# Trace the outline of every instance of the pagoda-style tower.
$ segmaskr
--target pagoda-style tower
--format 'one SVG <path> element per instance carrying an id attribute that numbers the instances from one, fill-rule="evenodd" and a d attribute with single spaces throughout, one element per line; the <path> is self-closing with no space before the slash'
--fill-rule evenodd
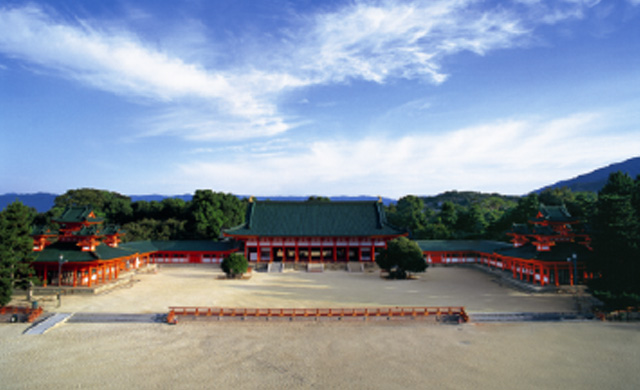
<path id="1" fill-rule="evenodd" d="M 528 221 L 530 224 L 514 224 L 511 231 L 507 233 L 512 239 L 514 247 L 519 247 L 524 245 L 529 242 L 534 245 L 538 251 L 549 251 L 556 243 L 561 242 L 579 243 L 590 249 L 590 244 L 591 240 L 589 235 L 577 229 L 577 225 L 581 223 L 578 219 L 572 217 L 564 205 L 560 206 L 549 206 L 541 204 L 538 212 L 535 217 Z"/>
<path id="2" fill-rule="evenodd" d="M 102 243 L 114 248 L 118 246 L 122 232 L 118 226 L 112 226 L 102 227 L 103 219 L 96 216 L 93 210 L 88 206 L 76 206 L 68 207 L 59 217 L 52 220 L 60 226 L 59 231 L 55 232 L 46 227 L 38 227 L 33 230 L 32 235 L 34 239 L 34 251 L 41 251 L 48 245 L 55 241 L 56 237 L 58 242 L 74 243 L 85 252 L 89 252 L 94 251 L 96 247 Z"/>
<path id="3" fill-rule="evenodd" d="M 58 235 L 58 232 L 53 230 L 46 226 L 37 226 L 33 228 L 31 235 L 34 241 L 33 246 L 33 251 L 39 252 L 52 243 Z"/>

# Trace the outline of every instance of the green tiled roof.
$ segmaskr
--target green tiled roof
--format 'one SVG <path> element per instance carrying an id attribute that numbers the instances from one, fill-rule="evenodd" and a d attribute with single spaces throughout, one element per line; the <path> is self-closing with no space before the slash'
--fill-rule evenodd
<path id="1" fill-rule="evenodd" d="M 48 226 L 41 225 L 39 226 L 34 226 L 32 229 L 31 235 L 33 236 L 40 235 L 57 235 L 57 231 L 55 231 L 51 230 Z"/>
<path id="2" fill-rule="evenodd" d="M 225 234 L 231 236 L 312 237 L 345 236 L 352 237 L 365 236 L 400 235 L 406 233 L 387 224 L 381 204 L 377 202 L 291 202 L 263 201 L 250 203 L 244 225 L 226 230 Z"/>
<path id="3" fill-rule="evenodd" d="M 525 224 L 514 224 L 511 229 L 509 233 L 513 233 L 523 235 L 543 235 L 541 236 L 555 235 L 557 234 L 551 227 L 547 226 L 534 226 L 530 227 Z"/>
<path id="4" fill-rule="evenodd" d="M 84 226 L 78 231 L 73 232 L 74 235 L 83 237 L 92 236 L 100 236 L 102 235 L 98 226 L 92 225 L 94 226 Z"/>
<path id="5" fill-rule="evenodd" d="M 590 251 L 582 245 L 574 243 L 556 243 L 556 245 L 552 246 L 550 251 L 537 251 L 535 246 L 528 244 L 518 247 L 505 248 L 496 251 L 499 255 L 531 260 L 554 261 L 567 261 L 567 259 L 572 257 L 573 254 L 577 254 L 577 261 L 585 261 L 593 256 L 592 252 Z"/>
<path id="6" fill-rule="evenodd" d="M 436 252 L 448 252 L 446 251 L 456 252 L 475 251 L 487 253 L 493 253 L 498 250 L 513 247 L 513 244 L 498 241 L 482 240 L 417 240 L 416 242 L 423 252 L 427 251 Z"/>
<path id="7" fill-rule="evenodd" d="M 96 247 L 94 252 L 83 252 L 75 243 L 57 242 L 36 253 L 35 262 L 58 262 L 60 255 L 63 255 L 63 259 L 69 262 L 89 262 L 101 260 L 109 260 L 132 255 L 137 252 L 126 248 L 113 248 L 103 244 Z"/>
<path id="8" fill-rule="evenodd" d="M 222 241 L 218 242 L 201 240 L 203 241 L 139 241 L 120 244 L 116 249 L 105 244 L 98 245 L 93 252 L 84 252 L 75 243 L 67 242 L 57 242 L 48 246 L 42 251 L 35 253 L 35 262 L 47 262 L 58 263 L 60 255 L 63 255 L 63 259 L 68 262 L 90 262 L 102 260 L 109 260 L 132 255 L 138 253 L 145 253 L 162 251 L 197 252 L 221 252 L 231 250 L 237 248 L 238 243 L 231 241 Z"/>
<path id="9" fill-rule="evenodd" d="M 162 251 L 174 251 L 187 252 L 191 251 L 198 252 L 220 252 L 234 249 L 238 247 L 238 243 L 231 241 L 192 240 L 194 241 L 139 241 L 120 244 L 120 248 L 126 248 L 140 253 Z"/>
<path id="10" fill-rule="evenodd" d="M 515 247 L 511 244 L 497 241 L 479 240 L 418 240 L 417 243 L 424 252 L 428 251 L 433 252 L 469 252 L 473 251 L 491 254 L 495 253 L 500 255 L 529 260 L 556 261 L 565 261 L 575 253 L 577 256 L 578 261 L 584 261 L 592 256 L 592 252 L 582 245 L 571 243 L 558 243 L 552 247 L 550 251 L 538 251 L 535 246 L 528 244 L 519 247 Z"/>
<path id="11" fill-rule="evenodd" d="M 103 228 L 101 233 L 105 235 L 123 234 L 124 232 L 120 227 L 119 225 L 108 225 Z"/>
<path id="12" fill-rule="evenodd" d="M 538 222 L 546 221 L 557 222 L 566 222 L 575 221 L 575 218 L 572 217 L 564 205 L 560 206 L 550 206 L 541 204 L 539 208 L 540 213 L 542 214 L 542 218 L 535 218 L 531 221 Z"/>
<path id="13" fill-rule="evenodd" d="M 101 222 L 104 220 L 102 218 L 94 217 L 96 218 L 90 217 L 92 210 L 89 206 L 75 206 L 66 208 L 60 217 L 54 219 L 55 222 L 62 223 L 94 222 Z"/>

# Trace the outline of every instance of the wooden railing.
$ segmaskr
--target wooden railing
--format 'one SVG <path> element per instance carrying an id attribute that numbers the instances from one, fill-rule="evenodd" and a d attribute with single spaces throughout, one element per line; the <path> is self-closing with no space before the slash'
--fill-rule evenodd
<path id="1" fill-rule="evenodd" d="M 186 319 L 198 317 L 231 318 L 243 319 L 248 318 L 284 318 L 292 320 L 298 318 L 358 318 L 362 319 L 375 318 L 385 318 L 410 319 L 432 317 L 439 321 L 443 319 L 452 320 L 459 322 L 467 322 L 469 318 L 463 307 L 401 307 L 355 308 L 232 308 L 210 307 L 171 307 L 167 316 L 167 323 L 176 324 L 179 316 Z"/>

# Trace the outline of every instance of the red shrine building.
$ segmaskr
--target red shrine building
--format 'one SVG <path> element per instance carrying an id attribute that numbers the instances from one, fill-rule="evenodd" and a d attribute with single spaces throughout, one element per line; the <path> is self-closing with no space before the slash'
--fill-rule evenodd
<path id="1" fill-rule="evenodd" d="M 145 241 L 121 243 L 122 232 L 118 226 L 103 226 L 103 219 L 96 216 L 89 206 L 67 208 L 61 216 L 52 221 L 60 227 L 57 231 L 47 227 L 37 227 L 32 231 L 33 249 L 36 254 L 32 266 L 36 274 L 42 281 L 44 286 L 55 285 L 74 287 L 92 287 L 108 283 L 117 279 L 122 272 L 135 270 L 148 264 L 159 263 L 219 263 L 227 255 L 238 250 L 237 244 L 233 242 L 193 241 Z"/>
<path id="2" fill-rule="evenodd" d="M 386 247 L 387 241 L 408 234 L 387 224 L 381 201 L 311 202 L 256 201 L 251 197 L 248 207 L 245 224 L 223 231 L 224 236 L 231 238 L 243 244 L 245 257 L 251 262 L 321 262 L 325 263 L 354 261 L 361 262 L 373 262 L 378 251 Z"/>
<path id="3" fill-rule="evenodd" d="M 98 217 L 90 207 L 70 207 L 53 222 L 60 227 L 56 230 L 45 227 L 35 228 L 32 233 L 35 256 L 32 268 L 45 285 L 57 285 L 75 287 L 90 287 L 108 283 L 118 278 L 121 273 L 137 269 L 148 264 L 215 264 L 231 253 L 240 251 L 251 263 L 344 263 L 348 262 L 373 263 L 377 254 L 390 240 L 409 234 L 388 224 L 381 201 L 349 202 L 307 202 L 257 201 L 250 199 L 245 222 L 241 225 L 223 231 L 224 241 L 144 241 L 121 243 L 122 231 L 116 226 L 103 226 L 103 219 Z M 422 240 L 417 242 L 429 264 L 463 264 L 474 263 L 509 273 L 514 279 L 540 286 L 568 284 L 573 285 L 589 278 L 583 262 L 591 255 L 590 237 L 581 227 L 580 222 L 571 216 L 563 206 L 542 206 L 538 213 L 526 224 L 516 225 L 507 233 L 511 238 L 511 243 L 491 241 Z"/>
<path id="4" fill-rule="evenodd" d="M 103 227 L 103 219 L 96 216 L 90 207 L 69 207 L 60 216 L 52 221 L 59 226 L 57 232 L 47 227 L 38 227 L 33 230 L 32 235 L 34 242 L 33 250 L 37 253 L 32 264 L 37 276 L 43 281 L 43 285 L 55 284 L 66 285 L 75 287 L 84 286 L 89 287 L 105 283 L 118 278 L 120 272 L 136 268 L 148 261 L 148 257 L 119 247 L 122 233 L 118 226 L 109 226 Z"/>
<path id="5" fill-rule="evenodd" d="M 512 278 L 541 286 L 566 284 L 573 285 L 591 278 L 591 275 L 586 272 L 584 261 L 592 255 L 591 240 L 579 221 L 571 216 L 564 206 L 549 206 L 541 205 L 537 214 L 526 224 L 515 224 L 507 234 L 511 237 L 511 244 L 492 241 L 459 241 L 429 240 L 417 241 L 429 264 L 455 264 L 474 263 L 511 273 Z"/>

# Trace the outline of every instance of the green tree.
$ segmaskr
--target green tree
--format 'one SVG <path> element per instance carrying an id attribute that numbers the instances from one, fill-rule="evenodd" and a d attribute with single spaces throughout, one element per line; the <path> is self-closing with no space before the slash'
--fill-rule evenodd
<path id="1" fill-rule="evenodd" d="M 160 219 L 166 220 L 171 218 L 175 219 L 180 220 L 186 219 L 187 215 L 187 203 L 183 199 L 177 198 L 164 198 L 160 203 L 161 206 Z"/>
<path id="2" fill-rule="evenodd" d="M 190 232 L 194 238 L 207 239 L 216 239 L 220 236 L 222 229 L 239 225 L 243 221 L 245 216 L 246 204 L 235 196 L 231 194 L 217 193 L 210 190 L 197 190 L 194 195 L 190 204 L 190 213 L 189 228 Z"/>
<path id="3" fill-rule="evenodd" d="M 610 175 L 607 182 L 598 195 L 596 218 L 594 222 L 595 233 L 593 242 L 595 255 L 591 266 L 603 276 L 593 284 L 596 288 L 606 290 L 615 295 L 640 292 L 640 254 L 639 217 L 634 206 L 634 194 L 637 184 L 626 174 L 619 171 Z"/>
<path id="4" fill-rule="evenodd" d="M 185 229 L 186 221 L 182 221 L 171 218 L 161 221 L 153 219 L 145 218 L 141 220 L 128 223 L 123 225 L 123 229 L 126 233 L 125 238 L 125 242 L 133 241 L 156 240 L 162 241 L 182 239 L 185 233 Z"/>
<path id="5" fill-rule="evenodd" d="M 240 253 L 235 252 L 230 254 L 224 258 L 221 264 L 221 268 L 228 278 L 238 278 L 248 271 L 248 261 L 244 255 Z"/>
<path id="6" fill-rule="evenodd" d="M 439 216 L 445 226 L 450 229 L 454 229 L 457 223 L 458 219 L 458 211 L 456 206 L 453 202 L 447 201 L 442 204 Z"/>
<path id="7" fill-rule="evenodd" d="M 387 209 L 389 222 L 393 225 L 407 230 L 411 233 L 412 237 L 417 239 L 426 238 L 425 230 L 427 225 L 427 217 L 425 213 L 425 208 L 423 200 L 417 196 L 407 195 L 407 196 L 400 198 L 395 206 L 392 206 Z"/>
<path id="8" fill-rule="evenodd" d="M 115 192 L 86 188 L 69 190 L 64 194 L 57 197 L 54 201 L 54 207 L 50 211 L 53 216 L 59 216 L 67 207 L 74 206 L 91 206 L 96 213 L 105 219 L 107 223 L 121 224 L 130 221 L 133 217 L 133 210 L 130 198 Z"/>
<path id="9" fill-rule="evenodd" d="M 35 210 L 23 205 L 20 201 L 15 201 L 7 206 L 0 214 L 0 306 L 5 305 L 11 298 L 14 287 L 27 288 L 34 280 L 32 274 L 31 263 L 33 260 L 33 241 L 30 236 L 31 230 L 31 223 L 35 214 Z"/>
<path id="10" fill-rule="evenodd" d="M 461 211 L 458 215 L 456 226 L 457 234 L 455 235 L 461 238 L 478 238 L 485 234 L 488 224 L 485 219 L 484 214 L 480 206 L 476 204 L 472 204 L 468 209 Z"/>
<path id="11" fill-rule="evenodd" d="M 597 193 L 585 191 L 574 192 L 567 187 L 562 187 L 560 188 L 553 188 L 542 191 L 539 196 L 539 202 L 546 205 L 554 205 L 559 206 L 564 205 L 570 214 L 577 219 L 585 223 L 589 222 L 594 215 L 595 211 L 595 205 L 597 198 Z"/>
<path id="12" fill-rule="evenodd" d="M 505 232 L 510 229 L 514 223 L 526 223 L 538 213 L 540 205 L 538 194 L 532 193 L 519 199 L 515 208 L 510 209 L 504 213 L 500 219 L 488 227 L 488 237 L 495 239 L 506 240 Z"/>
<path id="13" fill-rule="evenodd" d="M 381 251 L 376 258 L 376 262 L 380 268 L 389 271 L 390 278 L 401 279 L 406 279 L 408 272 L 423 272 L 427 269 L 428 265 L 419 246 L 415 242 L 405 237 L 399 237 L 388 242 L 387 247 Z"/>

